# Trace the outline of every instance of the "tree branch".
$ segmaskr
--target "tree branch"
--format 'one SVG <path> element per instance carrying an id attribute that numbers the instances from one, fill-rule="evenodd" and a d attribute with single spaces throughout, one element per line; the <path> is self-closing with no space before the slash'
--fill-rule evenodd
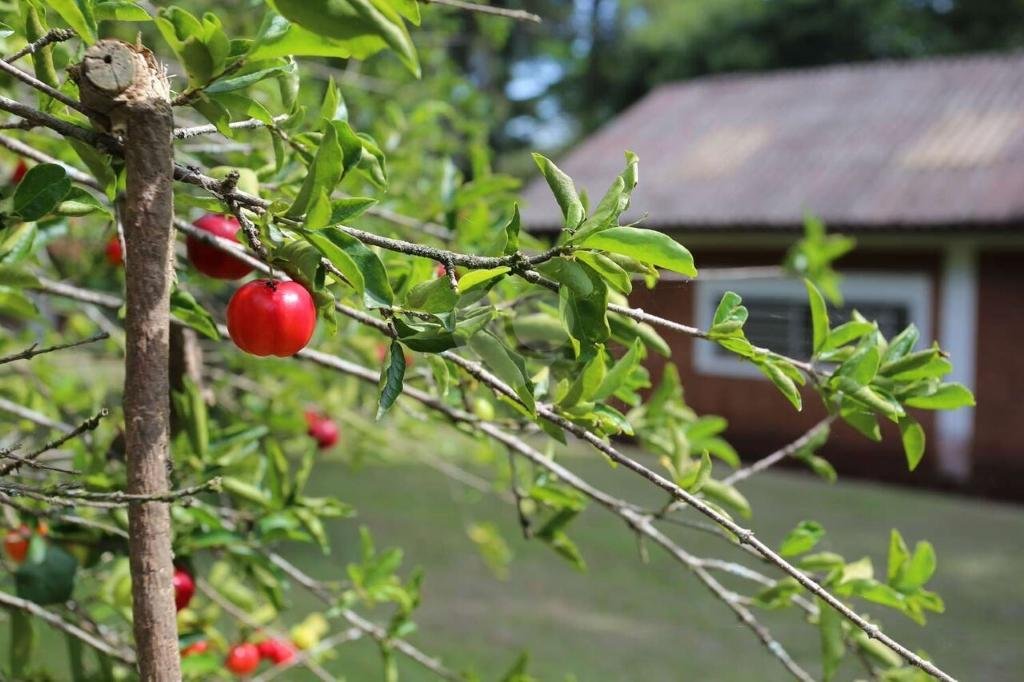
<path id="1" fill-rule="evenodd" d="M 68 441 L 86 432 L 94 430 L 98 425 L 101 419 L 108 416 L 109 412 L 105 407 L 98 412 L 75 427 L 72 427 L 62 436 L 45 444 L 24 457 L 0 466 L 0 476 L 5 476 L 14 472 L 27 460 L 34 460 L 40 455 L 50 450 L 56 449 Z"/>
<path id="2" fill-rule="evenodd" d="M 27 360 L 39 355 L 76 347 L 92 343 L 109 338 L 108 332 L 101 332 L 89 338 L 69 343 L 56 345 L 43 348 L 38 348 L 38 344 L 33 344 L 28 348 L 18 353 L 6 356 L 0 357 L 0 365 L 19 360 Z"/>
<path id="3" fill-rule="evenodd" d="M 33 54 L 45 47 L 51 44 L 66 41 L 78 35 L 72 29 L 57 28 L 50 30 L 40 38 L 28 44 L 4 60 L 6 63 L 10 64 L 29 54 Z"/>
<path id="4" fill-rule="evenodd" d="M 522 10 L 509 9 L 474 3 L 463 0 L 418 0 L 424 4 L 434 4 L 446 6 L 461 10 L 503 17 L 514 20 L 538 23 L 542 22 L 541 16 Z"/>
<path id="5" fill-rule="evenodd" d="M 137 662 L 134 653 L 127 650 L 120 649 L 94 634 L 87 632 L 79 626 L 64 619 L 58 615 L 28 600 L 0 591 L 0 605 L 10 608 L 21 610 L 40 619 L 49 625 L 78 639 L 99 651 L 127 665 L 133 665 Z"/>
<path id="6" fill-rule="evenodd" d="M 212 124 L 206 124 L 191 127 L 177 128 L 173 131 L 175 140 L 185 140 L 202 135 L 218 133 L 218 128 Z M 267 127 L 272 127 L 272 125 L 258 119 L 251 118 L 244 120 L 229 123 L 228 127 L 232 129 L 255 129 Z M 275 124 L 288 119 L 289 115 L 278 115 L 272 119 Z"/>

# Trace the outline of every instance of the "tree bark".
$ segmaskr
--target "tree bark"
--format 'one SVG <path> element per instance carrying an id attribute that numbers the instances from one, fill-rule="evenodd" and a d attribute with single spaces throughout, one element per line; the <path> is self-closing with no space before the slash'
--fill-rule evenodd
<path id="1" fill-rule="evenodd" d="M 125 430 L 129 494 L 154 494 L 168 491 L 170 407 L 169 394 L 169 298 L 172 280 L 173 228 L 173 154 L 172 145 L 173 119 L 166 73 L 147 49 L 107 39 L 91 46 L 72 75 L 78 82 L 83 103 L 91 110 L 93 123 L 123 141 L 126 169 L 125 217 L 126 317 L 126 371 L 124 391 Z M 129 555 L 132 579 L 134 635 L 141 680 L 163 682 L 181 680 L 173 585 L 173 562 L 169 508 L 165 502 L 133 502 L 129 507 Z"/>

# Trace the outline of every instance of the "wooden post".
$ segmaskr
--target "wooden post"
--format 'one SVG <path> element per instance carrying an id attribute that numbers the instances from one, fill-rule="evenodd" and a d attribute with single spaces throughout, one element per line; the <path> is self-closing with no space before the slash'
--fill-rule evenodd
<path id="1" fill-rule="evenodd" d="M 125 220 L 126 312 L 126 372 L 124 392 L 128 493 L 156 494 L 168 490 L 170 404 L 169 399 L 169 298 L 172 279 L 173 221 L 173 119 L 166 73 L 146 48 L 106 39 L 90 47 L 71 75 L 79 84 L 82 102 L 89 108 L 94 124 L 122 141 L 126 166 Z M 170 515 L 167 503 L 135 502 L 129 506 L 129 553 L 132 581 L 134 632 L 140 678 L 146 682 L 168 682 L 181 680 L 174 597 Z"/>

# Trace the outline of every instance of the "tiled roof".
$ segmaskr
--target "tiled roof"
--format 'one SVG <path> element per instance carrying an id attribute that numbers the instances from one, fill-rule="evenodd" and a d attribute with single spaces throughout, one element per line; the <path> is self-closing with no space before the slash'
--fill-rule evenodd
<path id="1" fill-rule="evenodd" d="M 1024 227 L 1024 53 L 897 62 L 881 62 L 790 71 L 710 77 L 659 87 L 557 161 L 596 202 L 623 166 L 623 150 L 630 149 L 640 156 L 640 182 L 625 220 L 645 218 L 644 224 L 656 228 L 785 228 L 799 225 L 805 212 L 815 213 L 833 226 L 852 229 Z M 525 194 L 524 221 L 532 229 L 557 227 L 558 209 L 542 180 L 531 183 Z"/>

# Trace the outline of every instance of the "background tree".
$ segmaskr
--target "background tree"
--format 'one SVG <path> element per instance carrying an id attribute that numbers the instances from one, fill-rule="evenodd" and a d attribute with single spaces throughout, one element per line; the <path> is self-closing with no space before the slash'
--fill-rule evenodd
<path id="1" fill-rule="evenodd" d="M 333 446 L 340 422 L 352 455 L 450 438 L 484 459 L 526 535 L 583 569 L 585 550 L 572 541 L 573 521 L 590 506 L 615 515 L 645 548 L 657 546 L 712 593 L 795 679 L 814 679 L 755 616 L 757 608 L 788 608 L 816 629 L 822 641 L 821 677 L 831 678 L 849 650 L 871 676 L 953 678 L 882 630 L 864 604 L 891 608 L 919 622 L 943 601 L 925 587 L 935 570 L 934 550 L 923 540 L 911 551 L 894 530 L 884 577 L 869 562 L 813 550 L 825 529 L 807 520 L 774 549 L 745 524 L 752 511 L 738 485 L 789 456 L 827 477 L 835 474 L 816 453 L 837 418 L 877 439 L 879 417 L 898 423 L 910 469 L 924 455 L 924 435 L 911 409 L 949 409 L 974 402 L 966 388 L 941 381 L 952 366 L 936 345 L 920 349 L 913 326 L 888 340 L 863 317 L 830 329 L 825 298 L 835 281 L 829 265 L 853 245 L 812 223 L 790 259 L 792 275 L 805 277 L 814 324 L 813 358 L 789 358 L 749 343 L 742 329 L 748 313 L 735 293 L 724 296 L 709 330 L 633 310 L 627 297 L 634 285 L 653 284 L 662 269 L 697 277 L 691 252 L 663 234 L 618 223 L 638 179 L 638 159 L 627 151 L 624 171 L 590 207 L 569 178 L 544 156 L 533 157 L 564 213 L 565 231 L 550 245 L 523 230 L 515 203 L 516 179 L 492 171 L 488 123 L 495 104 L 461 71 L 477 59 L 452 60 L 446 7 L 427 14 L 408 0 L 275 0 L 225 4 L 225 22 L 196 2 L 153 8 L 120 0 L 24 0 L 0 8 L 9 55 L 0 68 L 9 78 L 0 108 L 12 116 L 0 144 L 33 165 L 7 190 L 0 244 L 0 311 L 10 318 L 0 388 L 11 443 L 0 452 L 0 499 L 11 527 L 7 551 L 11 573 L 0 598 L 15 620 L 8 666 L 15 679 L 61 678 L 53 659 L 32 645 L 35 619 L 66 634 L 71 677 L 175 679 L 177 660 L 165 660 L 176 635 L 183 676 L 200 679 L 253 674 L 267 680 L 298 664 L 329 680 L 321 664 L 331 649 L 363 637 L 378 643 L 387 680 L 397 678 L 399 656 L 445 679 L 474 679 L 410 644 L 423 576 L 403 569 L 400 549 L 380 550 L 367 530 L 344 570 L 334 564 L 326 581 L 307 576 L 280 553 L 282 542 L 311 542 L 330 552 L 324 523 L 354 512 L 343 501 L 306 493 L 321 448 Z M 648 353 L 668 354 L 662 330 L 715 343 L 755 364 L 797 408 L 816 393 L 831 415 L 785 449 L 745 468 L 721 434 L 724 422 L 687 409 L 673 365 L 653 383 L 643 362 Z M 664 503 L 653 509 L 595 487 L 559 456 L 573 441 L 650 485 Z M 675 532 L 680 525 L 713 533 L 729 558 L 696 557 Z M 489 13 L 484 22 L 534 21 L 531 15 L 457 3 L 459 12 Z M 323 613 L 289 609 L 295 586 L 323 603 Z M 167 273 L 170 225 L 186 238 Z M 387 85 L 356 66 L 376 54 Z M 483 526 L 478 539 L 485 550 L 500 550 L 500 538 Z M 470 482 L 457 461 L 443 463 L 456 479 Z M 171 93 L 163 87 L 161 62 L 171 64 Z M 529 680 L 523 660 L 505 678 Z M 625 451 L 622 438 L 635 438 L 641 451 Z M 143 85 L 121 75 L 147 73 Z"/>

